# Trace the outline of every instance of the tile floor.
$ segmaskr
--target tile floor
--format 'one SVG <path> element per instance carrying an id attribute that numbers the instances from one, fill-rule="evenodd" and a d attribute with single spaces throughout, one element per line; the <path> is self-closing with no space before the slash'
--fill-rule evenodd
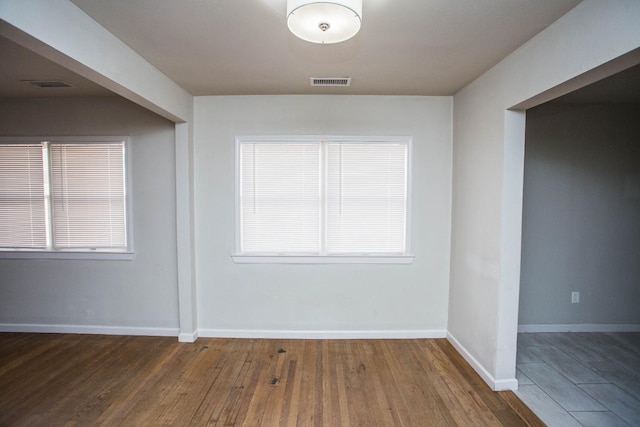
<path id="1" fill-rule="evenodd" d="M 640 426 L 640 333 L 519 333 L 518 337 L 517 372 L 519 387 L 517 394 L 549 427 L 595 426 L 599 427 L 618 426 Z"/>

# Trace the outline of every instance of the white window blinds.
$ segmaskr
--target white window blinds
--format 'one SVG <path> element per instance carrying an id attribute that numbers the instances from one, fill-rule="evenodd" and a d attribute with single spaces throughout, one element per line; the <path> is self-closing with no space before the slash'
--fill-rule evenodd
<path id="1" fill-rule="evenodd" d="M 407 191 L 406 173 L 407 157 L 407 144 L 367 143 L 328 143 L 328 151 L 327 230 L 327 254 L 362 253 L 402 254 L 405 250 Z"/>
<path id="2" fill-rule="evenodd" d="M 319 214 L 319 162 L 320 156 L 318 144 L 305 144 L 247 143 L 241 145 L 241 191 L 241 252 L 246 253 L 318 253 L 320 229 Z"/>
<path id="3" fill-rule="evenodd" d="M 0 250 L 26 250 L 90 252 L 125 252 L 130 251 L 127 224 L 127 201 L 125 173 L 125 141 L 101 137 L 82 139 L 57 137 L 46 142 L 35 138 L 24 138 L 19 141 L 0 139 Z"/>
<path id="4" fill-rule="evenodd" d="M 407 250 L 408 166 L 409 156 L 408 142 L 382 141 L 239 141 L 239 184 L 239 254 L 306 255 L 405 255 Z"/>
<path id="5" fill-rule="evenodd" d="M 126 248 L 126 229 L 124 163 L 124 142 L 104 144 L 50 144 L 51 181 L 54 248 Z"/>
<path id="6" fill-rule="evenodd" d="M 43 168 L 43 148 L 41 144 L 21 144 L 19 145 L 0 145 L 0 247 L 7 248 L 45 248 L 47 244 L 46 231 L 45 198 Z"/>

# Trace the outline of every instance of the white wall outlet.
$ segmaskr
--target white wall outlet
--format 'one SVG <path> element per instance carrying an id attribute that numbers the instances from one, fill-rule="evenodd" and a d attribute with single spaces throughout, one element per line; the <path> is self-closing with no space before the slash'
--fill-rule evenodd
<path id="1" fill-rule="evenodd" d="M 571 295 L 571 303 L 575 304 L 580 302 L 580 292 L 572 292 Z"/>

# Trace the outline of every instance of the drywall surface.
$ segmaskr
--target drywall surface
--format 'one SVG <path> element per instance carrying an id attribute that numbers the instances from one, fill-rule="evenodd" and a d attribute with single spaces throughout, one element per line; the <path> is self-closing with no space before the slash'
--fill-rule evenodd
<path id="1" fill-rule="evenodd" d="M 640 104 L 586 104 L 550 103 L 527 111 L 521 279 L 519 321 L 520 325 L 533 324 L 640 324 L 640 173 Z M 580 303 L 571 304 L 572 291 L 580 292 Z"/>
<path id="2" fill-rule="evenodd" d="M 276 336 L 288 331 L 308 331 L 312 334 L 343 332 L 365 333 L 376 331 L 399 336 L 427 334 L 431 331 L 445 332 L 447 324 L 451 186 L 451 97 L 434 97 L 318 96 L 269 96 L 197 97 L 195 104 L 195 160 L 196 265 L 199 329 L 201 335 L 225 334 L 247 336 Z M 337 265 L 234 264 L 231 256 L 235 250 L 234 226 L 235 222 L 235 136 L 262 135 L 324 135 L 413 136 L 413 174 L 412 249 L 415 259 L 412 265 Z"/>
<path id="3" fill-rule="evenodd" d="M 103 328 L 116 332 L 177 334 L 178 322 L 176 248 L 174 124 L 128 101 L 115 97 L 70 99 L 0 99 L 0 136 L 98 135 L 129 135 L 131 139 L 131 168 L 133 211 L 133 234 L 136 256 L 133 261 L 43 260 L 0 260 L 0 324 L 37 325 L 67 325 L 59 331 L 74 331 L 73 327 L 96 327 L 96 333 Z"/>
<path id="4" fill-rule="evenodd" d="M 640 3 L 632 0 L 604 2 L 596 0 L 585 0 L 565 15 L 454 96 L 452 240 L 450 297 L 448 331 L 456 339 L 468 359 L 494 388 L 516 388 L 515 367 L 518 315 L 523 168 L 524 162 L 524 121 L 521 113 L 506 110 L 559 87 L 579 77 L 589 78 L 590 71 L 637 50 L 640 45 Z"/>
<path id="5" fill-rule="evenodd" d="M 27 2 L 19 1 L 0 2 L 0 34 L 77 73 L 173 121 L 180 122 L 189 121 L 191 117 L 192 96 L 99 24 L 68 0 L 31 0 Z"/>

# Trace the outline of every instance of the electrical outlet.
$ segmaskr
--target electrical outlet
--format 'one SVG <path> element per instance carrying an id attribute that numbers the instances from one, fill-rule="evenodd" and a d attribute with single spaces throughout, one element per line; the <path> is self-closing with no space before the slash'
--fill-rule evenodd
<path id="1" fill-rule="evenodd" d="M 571 295 L 571 303 L 574 304 L 579 303 L 580 301 L 580 292 L 572 292 Z"/>

